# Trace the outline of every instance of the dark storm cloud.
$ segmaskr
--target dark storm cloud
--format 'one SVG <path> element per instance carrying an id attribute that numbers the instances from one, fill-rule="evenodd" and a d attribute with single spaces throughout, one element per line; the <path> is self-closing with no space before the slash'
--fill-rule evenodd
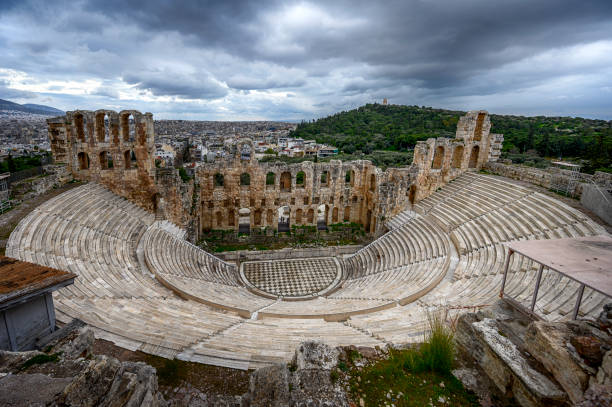
<path id="1" fill-rule="evenodd" d="M 471 103 L 483 108 L 515 109 L 537 98 L 543 110 L 556 106 L 567 110 L 575 102 L 576 111 L 596 100 L 600 102 L 593 114 L 612 110 L 609 48 L 612 43 L 612 0 L 589 1 L 551 0 L 481 0 L 315 1 L 81 0 L 59 1 L 25 0 L 0 2 L 0 80 L 3 68 L 25 73 L 34 78 L 81 81 L 88 79 L 104 85 L 91 85 L 83 92 L 113 105 L 132 88 L 144 92 L 139 96 L 177 98 L 176 112 L 213 111 L 215 106 L 206 104 L 224 99 L 226 111 L 275 116 L 303 111 L 306 117 L 390 96 L 395 103 L 430 104 L 467 109 Z M 168 112 L 173 106 L 158 105 Z"/>

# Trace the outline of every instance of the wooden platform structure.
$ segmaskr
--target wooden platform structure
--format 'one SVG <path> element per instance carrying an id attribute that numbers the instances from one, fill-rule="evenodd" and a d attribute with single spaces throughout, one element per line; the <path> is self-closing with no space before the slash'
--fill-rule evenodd
<path id="1" fill-rule="evenodd" d="M 530 259 L 539 264 L 538 274 L 531 304 L 530 312 L 533 313 L 539 289 L 542 274 L 544 267 L 555 271 L 580 284 L 576 302 L 573 312 L 573 320 L 577 317 L 585 287 L 588 287 L 602 294 L 612 298 L 612 238 L 604 235 L 547 240 L 509 242 L 506 246 L 508 251 L 500 295 L 503 299 L 505 284 L 511 255 L 517 253 Z"/>

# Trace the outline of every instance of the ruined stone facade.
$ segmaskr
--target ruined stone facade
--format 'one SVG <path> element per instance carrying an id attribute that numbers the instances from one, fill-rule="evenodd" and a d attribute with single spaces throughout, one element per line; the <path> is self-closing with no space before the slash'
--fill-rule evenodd
<path id="1" fill-rule="evenodd" d="M 191 205 L 190 201 L 186 203 L 182 196 L 193 192 L 193 187 L 186 189 L 175 170 L 161 174 L 155 167 L 155 138 L 152 114 L 129 110 L 117 112 L 107 110 L 87 111 L 68 111 L 65 116 L 47 120 L 51 148 L 55 163 L 65 165 L 75 179 L 96 182 L 104 185 L 115 193 L 128 199 L 149 212 L 160 212 L 160 217 L 164 217 L 182 226 L 186 226 Z"/>
<path id="2" fill-rule="evenodd" d="M 487 161 L 496 161 L 500 153 L 503 136 L 490 133 L 490 119 L 486 111 L 470 112 L 459 120 L 455 139 L 434 138 L 418 142 L 415 148 L 413 164 L 405 168 L 389 168 L 385 172 L 366 161 L 314 163 L 307 161 L 299 164 L 261 163 L 255 159 L 253 142 L 248 139 L 240 140 L 228 158 L 196 167 L 194 180 L 184 183 L 175 169 L 155 169 L 153 115 L 130 110 L 118 112 L 100 110 L 67 112 L 66 116 L 48 120 L 52 150 L 56 163 L 64 163 L 76 179 L 95 181 L 144 208 L 189 230 L 194 240 L 202 230 L 223 229 L 246 231 L 266 228 L 286 230 L 292 225 L 324 225 L 348 221 L 361 224 L 367 232 L 377 234 L 384 231 L 384 221 L 434 192 L 438 188 L 467 170 L 479 170 Z"/>

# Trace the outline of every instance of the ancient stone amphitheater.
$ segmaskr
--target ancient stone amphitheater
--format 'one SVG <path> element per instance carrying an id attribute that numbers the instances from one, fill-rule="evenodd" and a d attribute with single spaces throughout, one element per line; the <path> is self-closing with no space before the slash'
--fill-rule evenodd
<path id="1" fill-rule="evenodd" d="M 551 197 L 503 179 L 470 171 L 463 171 L 439 189 L 386 220 L 385 233 L 355 253 L 341 258 L 311 258 L 241 264 L 241 268 L 203 251 L 186 240 L 185 230 L 93 181 L 70 190 L 46 202 L 24 218 L 10 236 L 6 256 L 77 273 L 76 283 L 55 293 L 57 319 L 63 323 L 77 317 L 89 324 L 98 336 L 125 348 L 167 357 L 244 369 L 288 360 L 301 340 L 316 339 L 335 345 L 368 345 L 402 344 L 421 340 L 427 328 L 427 310 L 443 306 L 451 316 L 493 303 L 498 296 L 507 252 L 503 243 L 520 240 L 549 239 L 605 234 L 604 229 L 580 212 Z M 569 319 L 579 285 L 545 269 L 535 310 L 549 320 Z M 537 268 L 519 255 L 511 257 L 506 293 L 526 305 L 531 300 Z M 587 288 L 579 314 L 597 314 L 606 299 Z"/>

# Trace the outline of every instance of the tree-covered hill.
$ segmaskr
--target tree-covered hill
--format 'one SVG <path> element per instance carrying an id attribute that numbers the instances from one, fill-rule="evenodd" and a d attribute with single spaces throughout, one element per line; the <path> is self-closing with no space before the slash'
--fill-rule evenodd
<path id="1" fill-rule="evenodd" d="M 336 146 L 345 154 L 370 154 L 375 150 L 405 151 L 413 148 L 417 141 L 433 137 L 454 137 L 458 120 L 465 112 L 414 106 L 369 104 L 350 111 L 344 111 L 325 118 L 299 124 L 291 136 L 311 139 Z M 612 121 L 565 117 L 491 115 L 492 132 L 504 134 L 504 154 L 514 161 L 546 165 L 541 157 L 580 161 L 584 171 L 605 170 L 609 171 L 612 164 Z"/>

